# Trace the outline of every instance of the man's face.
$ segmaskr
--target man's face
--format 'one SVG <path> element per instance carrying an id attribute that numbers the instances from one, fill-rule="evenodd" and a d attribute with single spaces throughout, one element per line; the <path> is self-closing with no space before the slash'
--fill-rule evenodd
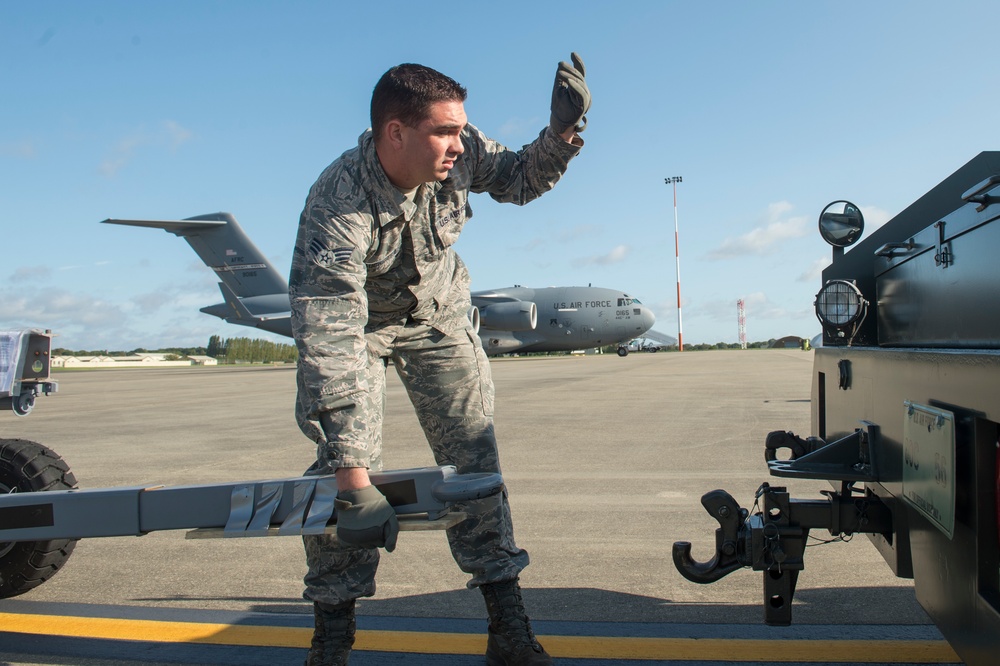
<path id="1" fill-rule="evenodd" d="M 459 101 L 434 102 L 430 107 L 428 117 L 415 127 L 401 126 L 400 130 L 401 142 L 401 164 L 403 173 L 398 175 L 397 186 L 406 188 L 415 187 L 423 183 L 444 180 L 464 150 L 459 134 L 468 122 L 463 103 Z"/>

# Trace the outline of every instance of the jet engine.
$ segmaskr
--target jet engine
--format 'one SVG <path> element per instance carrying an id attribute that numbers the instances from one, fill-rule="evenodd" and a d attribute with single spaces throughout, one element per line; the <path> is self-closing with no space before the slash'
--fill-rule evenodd
<path id="1" fill-rule="evenodd" d="M 481 326 L 488 329 L 496 329 L 512 331 L 526 331 L 535 329 L 537 322 L 537 308 L 535 302 L 525 301 L 507 301 L 478 307 Z"/>
<path id="2" fill-rule="evenodd" d="M 478 334 L 480 327 L 480 316 L 479 309 L 474 306 L 469 308 L 467 315 L 471 325 L 474 334 Z"/>

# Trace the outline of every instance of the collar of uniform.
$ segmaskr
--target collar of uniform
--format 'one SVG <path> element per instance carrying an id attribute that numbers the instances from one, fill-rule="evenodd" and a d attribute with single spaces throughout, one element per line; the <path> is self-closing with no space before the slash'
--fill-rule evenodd
<path id="1" fill-rule="evenodd" d="M 406 202 L 406 198 L 389 180 L 377 157 L 372 130 L 368 129 L 359 137 L 359 150 L 362 157 L 361 163 L 364 174 L 364 180 L 368 185 L 369 192 L 374 198 L 378 213 L 378 226 L 384 226 L 402 215 L 406 219 L 410 219 L 415 209 L 413 205 Z"/>

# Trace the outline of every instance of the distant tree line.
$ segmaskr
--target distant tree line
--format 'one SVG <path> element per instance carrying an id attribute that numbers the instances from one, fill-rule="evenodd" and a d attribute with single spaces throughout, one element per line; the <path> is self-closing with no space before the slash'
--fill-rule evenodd
<path id="1" fill-rule="evenodd" d="M 203 356 L 208 355 L 205 347 L 193 347 L 183 348 L 174 347 L 154 350 L 142 348 L 137 348 L 133 350 L 127 351 L 91 350 L 70 350 L 63 348 L 57 348 L 52 350 L 52 354 L 56 356 L 103 356 L 116 357 L 133 356 L 141 354 L 150 353 L 173 355 L 182 358 L 186 356 Z"/>
<path id="2" fill-rule="evenodd" d="M 698 351 L 724 349 L 741 349 L 740 343 L 731 343 L 719 342 L 714 344 L 701 343 L 693 345 L 685 345 L 685 351 L 691 350 Z M 766 341 L 747 342 L 747 349 L 764 349 L 771 348 L 775 341 L 774 338 Z M 674 345 L 668 349 L 675 352 L 677 347 Z"/>
<path id="3" fill-rule="evenodd" d="M 253 363 L 296 363 L 298 358 L 296 345 L 277 343 L 262 339 L 240 338 L 222 338 L 216 334 L 209 338 L 208 347 L 168 348 L 153 350 L 138 348 L 128 351 L 88 350 L 75 351 L 59 348 L 52 350 L 53 355 L 64 356 L 108 356 L 112 357 L 131 356 L 146 353 L 168 354 L 178 359 L 190 356 L 207 356 L 215 358 L 221 363 L 228 364 Z M 714 344 L 699 343 L 685 345 L 685 351 L 697 351 L 723 349 L 740 349 L 739 343 L 718 342 Z M 775 338 L 765 341 L 750 342 L 746 346 L 751 349 L 769 349 L 775 342 Z M 561 356 L 570 352 L 534 352 L 520 354 L 526 356 Z M 602 352 L 612 354 L 617 352 L 618 344 L 601 347 Z M 677 344 L 661 347 L 662 351 L 677 351 Z"/>
<path id="4" fill-rule="evenodd" d="M 701 351 L 712 350 L 741 349 L 741 345 L 737 343 L 718 342 L 713 344 L 705 343 L 689 344 L 685 344 L 685 351 Z M 747 349 L 769 349 L 775 343 L 776 339 L 770 339 L 766 341 L 747 342 Z M 602 346 L 602 352 L 607 353 L 616 353 L 618 345 Z M 672 345 L 664 345 L 660 349 L 667 352 L 672 351 L 678 351 L 678 347 L 676 343 Z"/>
<path id="5" fill-rule="evenodd" d="M 63 348 L 52 349 L 52 354 L 59 356 L 101 356 L 118 357 L 133 356 L 146 353 L 166 354 L 166 360 L 177 360 L 192 356 L 207 356 L 215 358 L 221 363 L 228 364 L 253 363 L 293 363 L 297 361 L 297 350 L 294 345 L 277 343 L 266 340 L 245 338 L 222 338 L 216 334 L 209 338 L 208 347 L 189 347 L 185 348 L 175 347 L 152 350 L 140 347 L 129 351 L 87 350 L 70 350 Z"/>
<path id="6" fill-rule="evenodd" d="M 685 345 L 685 351 L 700 351 L 726 349 L 742 349 L 739 343 L 718 342 L 714 344 L 701 343 Z M 572 354 L 567 351 L 554 351 L 552 352 L 513 352 L 512 355 L 523 356 L 562 356 Z M 747 349 L 769 349 L 777 340 L 771 339 L 766 341 L 748 342 Z M 619 346 L 618 344 L 599 347 L 602 353 L 611 354 L 616 354 Z M 679 350 L 677 344 L 660 346 L 660 350 L 666 352 L 675 352 Z"/>
<path id="7" fill-rule="evenodd" d="M 212 335 L 206 349 L 206 355 L 218 359 L 220 363 L 232 364 L 247 363 L 293 363 L 297 361 L 297 349 L 294 345 L 277 343 L 261 339 L 239 338 L 222 338 L 217 335 Z"/>

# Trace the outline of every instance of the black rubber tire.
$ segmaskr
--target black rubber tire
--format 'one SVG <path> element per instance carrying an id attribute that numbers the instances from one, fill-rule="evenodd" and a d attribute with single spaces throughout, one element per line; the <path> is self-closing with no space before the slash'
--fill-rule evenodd
<path id="1" fill-rule="evenodd" d="M 38 443 L 20 439 L 0 439 L 0 493 L 19 492 L 33 492 L 74 489 L 77 484 L 75 477 L 65 462 L 53 451 Z M 74 549 L 77 540 L 58 540 L 23 542 L 0 542 L 0 598 L 8 598 L 22 594 L 42 584 L 59 571 Z"/>
<path id="2" fill-rule="evenodd" d="M 623 357 L 623 358 L 627 356 L 629 352 L 627 348 L 625 347 L 619 347 L 617 351 L 618 356 Z"/>

